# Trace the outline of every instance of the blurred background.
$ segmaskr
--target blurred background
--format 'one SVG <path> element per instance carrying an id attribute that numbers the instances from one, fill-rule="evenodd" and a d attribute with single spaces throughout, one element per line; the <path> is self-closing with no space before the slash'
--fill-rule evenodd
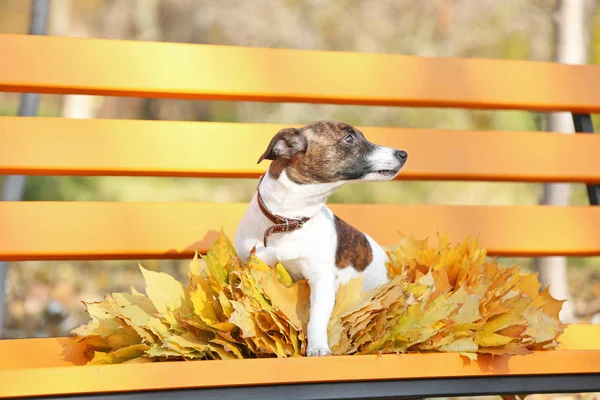
<path id="1" fill-rule="evenodd" d="M 600 64 L 600 0 L 218 0 L 52 0 L 49 35 L 156 41 L 405 54 L 425 56 L 471 57 Z M 393 126 L 427 128 L 531 131 L 538 130 L 571 131 L 568 115 L 565 124 L 544 114 L 530 112 L 408 108 L 237 102 L 165 100 L 107 97 L 42 95 L 38 115 L 77 118 L 111 118 L 303 124 L 317 119 L 335 119 L 362 126 Z M 141 274 L 135 261 L 21 262 L 8 264 L 5 292 L 4 321 L 0 323 L 0 338 L 38 337 L 62 335 L 88 320 L 81 301 L 98 301 L 107 292 L 143 289 Z M 124 177 L 27 177 L 23 200 L 120 201 L 249 201 L 255 189 L 255 180 Z M 550 200 L 559 204 L 588 205 L 585 184 L 550 186 L 539 184 L 468 182 L 395 182 L 372 185 L 367 191 L 359 184 L 341 189 L 330 202 L 457 204 L 534 204 Z M 600 323 L 600 257 L 544 260 L 522 259 L 501 259 L 504 264 L 516 263 L 525 271 L 535 271 L 546 263 L 566 266 L 550 277 L 542 275 L 545 282 L 553 278 L 563 298 L 570 298 L 564 320 Z M 31 2 L 27 0 L 0 0 L 0 33 L 27 33 Z M 147 260 L 142 263 L 146 268 L 168 272 L 185 282 L 188 261 Z M 17 94 L 0 93 L 0 115 L 16 115 L 21 97 Z M 600 130 L 600 118 L 594 116 L 596 131 Z M 45 234 L 51 234 L 52 227 L 40 226 Z M 570 19 L 565 31 L 564 19 Z"/>

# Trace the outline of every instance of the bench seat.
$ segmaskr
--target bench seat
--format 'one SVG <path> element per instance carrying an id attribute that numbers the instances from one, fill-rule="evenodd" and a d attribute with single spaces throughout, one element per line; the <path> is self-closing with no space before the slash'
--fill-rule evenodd
<path id="1" fill-rule="evenodd" d="M 521 392 L 546 393 L 562 390 L 557 386 L 567 384 L 576 377 L 591 390 L 600 390 L 600 326 L 588 325 L 577 325 L 568 327 L 557 350 L 537 352 L 530 355 L 513 357 L 505 356 L 495 358 L 480 355 L 478 361 L 468 361 L 456 354 L 441 353 L 370 356 L 343 356 L 316 358 L 265 359 L 108 365 L 104 366 L 77 366 L 84 362 L 80 346 L 75 345 L 66 356 L 62 346 L 72 339 L 62 338 L 11 340 L 0 341 L 0 396 L 34 396 L 75 395 L 83 393 L 103 394 L 102 399 L 120 392 L 142 392 L 122 398 L 152 398 L 144 391 L 151 391 L 169 398 L 224 398 L 283 398 L 295 399 L 311 397 L 311 392 L 327 398 L 362 398 L 368 391 L 370 398 L 391 398 L 393 394 L 412 396 L 474 395 L 492 393 L 501 393 L 508 388 Z M 165 389 L 178 389 L 183 391 L 158 392 Z M 182 389 L 202 388 L 191 393 Z M 585 389 L 579 386 L 571 386 L 574 391 Z"/>

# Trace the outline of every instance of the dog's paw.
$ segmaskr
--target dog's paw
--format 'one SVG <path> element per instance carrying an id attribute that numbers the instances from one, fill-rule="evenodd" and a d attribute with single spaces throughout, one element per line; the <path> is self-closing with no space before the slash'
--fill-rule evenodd
<path id="1" fill-rule="evenodd" d="M 308 357 L 321 356 L 328 356 L 333 354 L 329 348 L 315 348 L 313 349 L 308 349 L 307 351 L 307 355 Z"/>

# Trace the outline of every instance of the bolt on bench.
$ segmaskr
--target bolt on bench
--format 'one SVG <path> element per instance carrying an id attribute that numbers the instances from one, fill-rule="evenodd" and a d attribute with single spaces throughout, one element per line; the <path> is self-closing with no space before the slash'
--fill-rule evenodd
<path id="1" fill-rule="evenodd" d="M 440 59 L 405 56 L 65 38 L 22 35 L 0 35 L 3 60 L 0 64 L 0 90 L 8 92 L 126 96 L 220 100 L 528 110 L 572 112 L 578 132 L 592 132 L 590 112 L 600 112 L 600 91 L 591 83 L 600 81 L 600 67 L 559 65 L 548 63 L 445 58 Z M 81 366 L 85 361 L 78 346 L 63 350 L 70 338 L 0 340 L 0 397 L 55 397 L 66 396 L 112 398 L 305 398 L 338 399 L 424 397 L 495 394 L 600 391 L 600 326 L 574 325 L 567 328 L 558 349 L 524 356 L 482 357 L 468 365 L 456 353 L 182 362 L 95 366 Z M 104 176 L 108 175 L 194 177 L 258 178 L 266 167 L 255 160 L 281 125 L 267 124 L 109 120 L 73 120 L 61 118 L 0 117 L 0 174 Z M 195 249 L 204 253 L 223 227 L 231 238 L 246 204 L 67 202 L 0 202 L 0 261 L 102 259 L 192 258 Z M 598 204 L 600 177 L 600 136 L 582 134 L 568 135 L 540 132 L 482 132 L 360 127 L 369 139 L 380 144 L 406 149 L 412 156 L 399 179 L 587 183 L 592 204 Z M 331 209 L 386 246 L 397 242 L 397 227 L 418 237 L 432 237 L 448 230 L 452 241 L 478 235 L 491 256 L 600 255 L 600 207 L 389 205 L 339 205 Z"/>

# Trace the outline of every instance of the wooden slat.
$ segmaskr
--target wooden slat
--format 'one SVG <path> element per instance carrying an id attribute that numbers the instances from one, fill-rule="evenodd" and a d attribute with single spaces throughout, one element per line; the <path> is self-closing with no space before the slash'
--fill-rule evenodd
<path id="1" fill-rule="evenodd" d="M 235 228 L 247 206 L 246 204 L 160 203 L 58 202 L 0 202 L 0 260 L 107 259 L 174 258 L 191 257 L 194 250 L 204 252 L 214 242 L 222 226 L 229 238 L 234 238 Z M 397 232 L 410 233 L 418 238 L 429 237 L 436 243 L 436 232 L 449 232 L 449 238 L 454 241 L 479 235 L 482 244 L 493 255 L 535 256 L 544 255 L 567 255 L 571 256 L 600 255 L 600 207 L 498 206 L 350 205 L 346 204 L 334 204 L 330 207 L 341 217 L 372 236 L 385 247 L 398 242 Z"/>
<path id="2" fill-rule="evenodd" d="M 265 171 L 268 161 L 257 166 L 256 161 L 276 132 L 289 125 L 227 123 L 146 121 L 136 120 L 88 120 L 53 118 L 0 117 L 0 174 L 63 175 L 139 175 L 162 176 L 247 177 L 257 177 Z M 408 151 L 409 161 L 397 179 L 521 181 L 554 182 L 600 182 L 600 169 L 597 158 L 600 153 L 600 135 L 566 135 L 538 132 L 490 132 L 360 127 L 370 141 Z"/>
<path id="3" fill-rule="evenodd" d="M 600 326 L 576 325 L 567 328 L 561 350 L 538 352 L 526 356 L 480 357 L 477 362 L 466 363 L 457 353 L 442 353 L 372 356 L 343 356 L 314 358 L 264 359 L 182 362 L 98 366 L 67 366 L 56 339 L 0 341 L 0 353 L 8 355 L 0 359 L 0 397 L 46 395 L 76 393 L 101 393 L 130 390 L 146 390 L 266 384 L 309 383 L 333 381 L 344 382 L 362 380 L 408 379 L 451 377 L 507 376 L 545 374 L 600 373 Z M 592 343 L 590 347 L 581 347 L 577 343 Z M 55 360 L 56 367 L 49 367 L 51 363 L 45 359 Z M 73 365 L 81 364 L 81 358 L 74 360 Z M 569 343 L 574 344 L 573 349 L 569 348 Z M 62 342 L 68 339 L 58 339 Z"/>
<path id="4" fill-rule="evenodd" d="M 223 46 L 48 37 L 4 34 L 0 36 L 0 51 L 6 55 L 0 65 L 0 91 L 14 91 L 65 94 L 76 93 L 103 95 L 199 99 L 278 101 L 350 104 L 542 110 L 568 110 L 582 112 L 600 112 L 600 94 L 593 83 L 600 79 L 600 66 L 573 66 L 539 62 L 478 59 L 430 58 L 412 56 Z"/>
<path id="5" fill-rule="evenodd" d="M 79 343 L 75 344 L 72 337 L 61 337 L 57 338 L 39 338 L 17 339 L 0 340 L 0 370 L 15 370 L 37 368 L 67 367 L 69 366 L 84 365 L 87 361 L 83 353 L 86 347 Z"/>
<path id="6" fill-rule="evenodd" d="M 372 381 L 395 379 L 419 379 L 431 377 L 447 377 L 511 376 L 536 374 L 553 375 L 600 372 L 600 350 L 586 351 L 569 351 L 539 352 L 532 355 L 494 358 L 482 357 L 481 361 L 465 365 L 465 360 L 458 355 L 441 353 L 373 356 L 347 356 L 312 358 L 268 359 L 182 362 L 66 367 L 39 369 L 0 371 L 0 396 L 7 397 L 89 393 L 98 393 L 189 388 L 251 386 L 259 384 L 270 385 L 297 383 Z"/>
<path id="7" fill-rule="evenodd" d="M 77 366 L 85 364 L 86 360 L 83 354 L 85 347 L 80 344 L 73 344 L 73 338 L 43 338 L 0 340 L 0 371 Z M 600 350 L 600 325 L 580 324 L 568 325 L 564 333 L 560 336 L 558 350 Z"/>

